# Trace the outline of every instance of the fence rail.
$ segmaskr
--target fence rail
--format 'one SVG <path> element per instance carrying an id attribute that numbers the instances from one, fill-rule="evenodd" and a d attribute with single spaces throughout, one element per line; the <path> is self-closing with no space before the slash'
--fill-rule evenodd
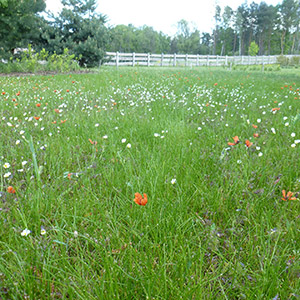
<path id="1" fill-rule="evenodd" d="M 176 54 L 161 54 L 139 53 L 127 53 L 111 52 L 107 52 L 105 65 L 120 66 L 184 66 L 188 67 L 197 66 L 220 66 L 243 65 L 254 65 L 277 64 L 277 56 L 227 56 L 205 55 Z M 292 57 L 291 55 L 287 55 L 288 58 Z"/>

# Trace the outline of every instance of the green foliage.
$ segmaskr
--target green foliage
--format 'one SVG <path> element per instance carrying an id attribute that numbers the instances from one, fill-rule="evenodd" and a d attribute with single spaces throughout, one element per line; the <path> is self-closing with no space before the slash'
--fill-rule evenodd
<path id="1" fill-rule="evenodd" d="M 252 41 L 249 47 L 249 51 L 248 51 L 250 56 L 256 56 L 259 50 L 259 48 L 255 41 Z"/>
<path id="2" fill-rule="evenodd" d="M 21 1 L 17 0 L 11 0 L 7 1 L 1 1 L 0 6 L 0 38 L 1 42 L 0 47 L 0 57 L 9 58 L 14 49 L 19 48 L 24 48 L 28 43 L 32 43 L 38 36 L 38 29 L 41 18 L 37 14 L 45 10 L 46 6 L 45 2 L 42 0 L 25 0 Z"/>
<path id="3" fill-rule="evenodd" d="M 261 65 L 234 65 L 232 68 L 232 70 L 241 71 L 267 71 L 271 72 L 276 71 L 276 72 L 281 70 L 281 65 L 279 64 L 265 64 L 263 68 Z"/>
<path id="4" fill-rule="evenodd" d="M 37 53 L 33 50 L 30 44 L 29 44 L 27 49 L 21 53 L 19 58 L 14 59 L 12 58 L 6 63 L 0 63 L 0 73 L 23 72 L 28 72 L 32 73 L 53 71 L 58 72 L 68 72 L 78 70 L 79 68 L 78 60 L 76 59 L 74 54 L 69 54 L 69 49 L 65 48 L 62 54 L 56 54 L 55 52 L 51 55 L 44 49 Z"/>
<path id="5" fill-rule="evenodd" d="M 124 25 L 117 25 L 111 29 L 109 33 L 110 37 L 110 41 L 107 46 L 107 51 L 118 52 L 122 52 L 153 53 L 170 53 L 170 44 L 171 38 L 165 35 L 161 32 L 156 32 L 152 27 L 146 26 L 141 27 L 137 28 L 131 25 L 126 26 Z"/>
<path id="6" fill-rule="evenodd" d="M 289 58 L 288 56 L 281 55 L 277 57 L 277 63 L 280 64 L 281 67 L 299 67 L 300 63 L 300 57 L 298 56 L 293 56 Z"/>
<path id="7" fill-rule="evenodd" d="M 44 48 L 51 53 L 55 53 L 62 54 L 65 48 L 68 48 L 70 52 L 79 58 L 80 65 L 90 67 L 97 66 L 104 56 L 106 46 L 108 42 L 108 30 L 104 25 L 106 21 L 106 16 L 99 15 L 95 12 L 96 6 L 96 0 L 65 0 L 61 2 L 64 6 L 59 16 L 53 17 L 52 21 L 44 24 L 43 31 L 41 38 L 42 43 L 37 47 Z"/>

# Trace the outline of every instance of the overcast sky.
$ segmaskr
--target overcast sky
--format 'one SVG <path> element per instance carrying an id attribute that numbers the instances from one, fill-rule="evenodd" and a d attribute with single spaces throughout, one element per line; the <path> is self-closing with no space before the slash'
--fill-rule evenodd
<path id="1" fill-rule="evenodd" d="M 97 12 L 101 13 L 107 16 L 108 21 L 108 25 L 114 26 L 120 24 L 132 24 L 137 27 L 145 25 L 151 26 L 157 31 L 161 31 L 171 36 L 175 34 L 177 30 L 176 23 L 182 19 L 184 19 L 189 22 L 192 28 L 194 27 L 203 32 L 211 32 L 214 24 L 213 16 L 215 9 L 215 2 L 217 2 L 222 8 L 227 5 L 235 10 L 240 5 L 246 1 L 242 0 L 220 0 L 216 1 L 212 0 L 186 0 L 182 1 L 166 0 L 152 0 L 148 1 L 140 0 L 98 0 L 98 5 Z M 55 13 L 59 11 L 62 6 L 59 0 L 46 0 L 47 5 L 47 9 Z M 265 2 L 270 5 L 275 5 L 282 2 L 282 0 L 265 0 Z M 253 1 L 259 3 L 262 1 Z M 249 5 L 252 1 L 248 1 Z"/>

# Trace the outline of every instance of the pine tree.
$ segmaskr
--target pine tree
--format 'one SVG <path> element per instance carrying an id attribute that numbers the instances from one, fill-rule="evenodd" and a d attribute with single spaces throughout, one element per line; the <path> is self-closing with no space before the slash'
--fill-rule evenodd
<path id="1" fill-rule="evenodd" d="M 45 0 L 0 0 L 0 38 L 1 42 L 0 49 L 0 57 L 7 57 L 12 54 L 15 48 L 22 47 L 27 47 L 28 44 L 33 42 L 38 36 L 38 31 L 37 31 L 41 18 L 38 13 L 44 11 L 46 7 Z"/>
<path id="2" fill-rule="evenodd" d="M 105 47 L 108 42 L 108 29 L 105 27 L 106 17 L 96 13 L 96 0 L 63 0 L 62 3 L 64 6 L 60 14 L 51 21 L 44 29 L 42 36 L 44 42 L 42 43 L 49 52 L 63 53 L 64 49 L 67 48 L 79 58 L 80 65 L 91 67 L 96 65 L 103 59 L 105 52 Z"/>

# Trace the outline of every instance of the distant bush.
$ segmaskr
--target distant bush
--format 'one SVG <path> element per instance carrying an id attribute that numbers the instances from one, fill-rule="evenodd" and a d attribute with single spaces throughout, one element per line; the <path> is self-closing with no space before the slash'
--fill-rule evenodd
<path id="1" fill-rule="evenodd" d="M 28 45 L 28 48 L 24 51 L 18 54 L 14 57 L 11 57 L 8 61 L 4 61 L 0 62 L 0 73 L 23 72 L 35 73 L 38 72 L 49 72 L 47 71 L 62 72 L 60 73 L 74 71 L 80 69 L 78 62 L 78 58 L 75 58 L 75 54 L 69 54 L 69 50 L 66 48 L 63 53 L 59 55 L 55 53 L 51 55 L 44 49 L 37 53 L 32 49 L 31 45 Z"/>
<path id="2" fill-rule="evenodd" d="M 281 55 L 277 57 L 277 63 L 280 64 L 281 67 L 299 67 L 300 63 L 300 56 L 293 56 L 290 58 L 286 56 L 282 55 Z"/>
<path id="3" fill-rule="evenodd" d="M 246 65 L 248 66 L 242 65 L 235 65 L 231 68 L 234 70 L 245 71 L 262 71 L 260 70 L 269 71 L 280 71 L 281 67 L 280 68 L 280 64 L 265 64 L 263 69 L 262 70 L 262 65 Z"/>

